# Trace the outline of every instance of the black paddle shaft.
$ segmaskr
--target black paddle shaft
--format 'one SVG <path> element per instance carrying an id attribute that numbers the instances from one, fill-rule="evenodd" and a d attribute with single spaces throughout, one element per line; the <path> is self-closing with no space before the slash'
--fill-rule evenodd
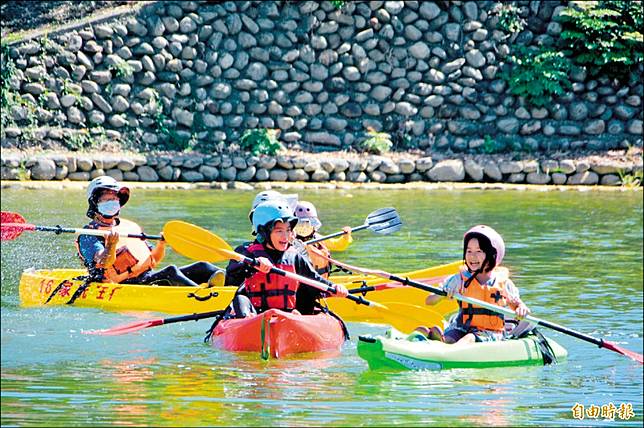
<path id="1" fill-rule="evenodd" d="M 196 321 L 207 318 L 211 318 L 217 316 L 225 314 L 225 310 L 218 310 L 216 311 L 207 312 L 201 313 L 195 313 L 188 315 L 174 317 L 168 318 L 163 319 L 163 324 L 168 324 L 186 321 L 190 321 L 192 320 Z"/>
<path id="2" fill-rule="evenodd" d="M 348 299 L 353 301 L 358 304 L 362 304 L 368 306 L 372 306 L 372 302 L 365 299 L 361 296 L 355 296 L 350 294 L 344 297 Z M 255 259 L 246 256 L 242 256 L 242 261 L 252 266 L 258 266 L 259 262 Z M 288 276 L 287 272 L 283 270 L 278 268 L 272 267 L 270 272 L 281 276 Z M 334 294 L 336 291 L 335 285 L 331 285 L 323 284 L 328 286 L 327 291 Z"/>
<path id="3" fill-rule="evenodd" d="M 602 339 L 598 339 L 588 335 L 578 332 L 548 321 L 540 319 L 536 319 L 539 325 L 550 328 L 554 330 L 577 338 L 594 344 L 601 348 L 605 343 Z M 398 277 L 390 274 L 389 279 L 410 286 L 439 295 L 446 296 L 447 294 L 445 291 L 407 278 Z"/>
<path id="4" fill-rule="evenodd" d="M 44 226 L 35 226 L 35 230 L 53 232 L 57 234 L 66 233 L 78 233 L 82 229 L 64 228 L 58 225 L 54 227 Z M 127 234 L 126 237 L 129 238 L 134 238 L 156 240 L 160 240 L 163 238 L 159 235 L 148 235 L 143 233 L 141 234 Z M 86 230 L 92 230 L 91 228 Z"/>

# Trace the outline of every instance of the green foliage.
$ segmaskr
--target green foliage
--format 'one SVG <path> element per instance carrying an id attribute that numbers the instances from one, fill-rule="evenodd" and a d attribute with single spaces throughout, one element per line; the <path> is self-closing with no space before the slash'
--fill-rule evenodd
<path id="1" fill-rule="evenodd" d="M 274 155 L 283 148 L 282 144 L 278 141 L 277 137 L 280 130 L 274 129 L 259 128 L 261 129 L 249 129 L 244 132 L 240 139 L 240 147 L 242 150 L 249 151 L 255 155 L 261 154 Z"/>
<path id="2" fill-rule="evenodd" d="M 642 186 L 644 172 L 640 170 L 631 174 L 627 174 L 622 171 L 618 172 L 621 182 L 622 187 L 630 188 L 634 188 Z"/>
<path id="3" fill-rule="evenodd" d="M 1 51 L 0 87 L 0 108 L 4 113 L 1 115 L 2 127 L 8 124 L 11 108 L 15 103 L 16 95 L 13 91 L 10 84 L 11 79 L 15 76 L 16 70 L 15 64 L 9 53 L 9 46 L 3 43 Z"/>
<path id="4" fill-rule="evenodd" d="M 492 138 L 490 135 L 486 134 L 484 137 L 484 144 L 480 147 L 480 151 L 485 154 L 492 154 L 505 152 L 507 150 L 508 146 L 507 142 L 505 138 L 501 136 L 496 139 Z"/>
<path id="5" fill-rule="evenodd" d="M 605 74 L 612 77 L 625 78 L 628 72 L 637 64 L 642 63 L 644 56 L 644 38 L 641 32 L 644 21 L 641 1 L 618 0 L 602 1 L 573 2 L 573 6 L 562 10 L 563 28 L 561 35 L 562 48 L 567 49 L 567 55 L 573 57 L 576 63 L 587 66 L 591 75 Z"/>
<path id="6" fill-rule="evenodd" d="M 345 1 L 343 0 L 331 0 L 332 5 L 337 9 L 341 9 L 344 7 L 345 3 Z"/>
<path id="7" fill-rule="evenodd" d="M 527 23 L 519 14 L 519 9 L 517 6 L 510 3 L 500 3 L 491 13 L 498 15 L 499 19 L 498 26 L 502 29 L 510 33 L 517 33 L 522 31 Z"/>
<path id="8" fill-rule="evenodd" d="M 121 78 L 127 78 L 133 75 L 134 70 L 132 66 L 124 60 L 121 60 L 111 65 L 107 68 L 111 71 L 115 71 L 116 77 Z"/>
<path id="9" fill-rule="evenodd" d="M 519 48 L 517 54 L 510 57 L 511 71 L 502 73 L 502 77 L 508 84 L 512 94 L 523 97 L 531 105 L 541 107 L 551 102 L 553 97 L 563 94 L 565 90 L 570 89 L 571 85 L 568 77 L 571 67 L 571 63 L 562 52 L 546 48 Z"/>
<path id="10" fill-rule="evenodd" d="M 64 140 L 65 146 L 72 151 L 77 151 L 85 149 L 92 149 L 97 147 L 99 143 L 90 132 L 88 129 L 84 128 L 74 132 L 70 133 Z"/>
<path id="11" fill-rule="evenodd" d="M 383 132 L 378 132 L 372 129 L 368 129 L 367 134 L 368 137 L 361 143 L 361 148 L 366 151 L 372 153 L 380 155 L 389 152 L 393 144 L 391 140 L 391 136 L 387 133 Z"/>

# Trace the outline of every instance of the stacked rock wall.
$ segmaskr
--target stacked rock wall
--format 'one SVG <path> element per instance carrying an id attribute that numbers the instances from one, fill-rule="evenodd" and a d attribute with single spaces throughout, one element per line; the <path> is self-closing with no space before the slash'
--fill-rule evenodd
<path id="1" fill-rule="evenodd" d="M 637 162 L 600 157 L 577 159 L 570 158 L 550 159 L 533 158 L 521 160 L 499 157 L 423 157 L 419 158 L 405 157 L 396 160 L 380 156 L 366 156 L 347 160 L 326 157 L 313 160 L 304 156 L 240 156 L 191 154 L 137 155 L 114 155 L 64 154 L 34 155 L 30 156 L 19 153 L 13 153 L 2 156 L 2 180 L 59 180 L 86 181 L 102 175 L 109 175 L 120 181 L 167 182 L 179 181 L 188 182 L 252 182 L 275 181 L 306 182 L 405 183 L 422 181 L 437 182 L 472 182 L 585 185 L 624 185 L 624 177 L 642 177 L 641 153 Z"/>
<path id="2" fill-rule="evenodd" d="M 8 83 L 21 101 L 2 113 L 12 120 L 2 128 L 2 147 L 22 147 L 54 141 L 65 146 L 84 145 L 77 132 L 89 128 L 108 139 L 123 139 L 136 149 L 166 148 L 175 143 L 205 151 L 236 143 L 246 128 L 280 128 L 282 141 L 308 148 L 348 148 L 360 144 L 366 129 L 408 133 L 412 146 L 469 153 L 481 152 L 487 141 L 504 139 L 533 153 L 577 149 L 605 150 L 642 144 L 642 68 L 625 86 L 608 79 L 591 79 L 582 68 L 572 72 L 573 90 L 543 108 L 532 108 L 510 93 L 499 73 L 515 46 L 532 44 L 551 45 L 561 32 L 558 16 L 565 4 L 559 1 L 517 1 L 528 28 L 516 35 L 506 34 L 498 28 L 492 1 L 379 1 L 347 2 L 340 11 L 330 2 L 249 1 L 207 2 L 154 2 L 142 8 L 137 14 L 10 46 L 2 61 L 16 66 Z"/>

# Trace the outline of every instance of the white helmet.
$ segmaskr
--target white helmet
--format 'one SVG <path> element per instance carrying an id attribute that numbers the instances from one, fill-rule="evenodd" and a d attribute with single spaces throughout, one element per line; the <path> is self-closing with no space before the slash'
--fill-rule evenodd
<path id="1" fill-rule="evenodd" d="M 317 211 L 315 207 L 311 202 L 305 201 L 300 201 L 295 208 L 295 215 L 298 219 L 298 223 L 295 229 L 297 236 L 302 237 L 306 237 L 310 236 L 319 229 L 322 225 L 318 217 Z"/>
<path id="2" fill-rule="evenodd" d="M 298 198 L 298 194 L 283 194 L 279 192 L 271 190 L 266 190 L 268 191 L 263 191 L 257 194 L 253 201 L 251 209 L 249 213 L 249 220 L 253 223 L 253 214 L 257 206 L 265 202 L 272 201 L 283 201 L 290 207 L 291 211 L 294 211 L 297 204 Z M 257 232 L 255 226 L 253 225 L 253 232 Z"/>
<path id="3" fill-rule="evenodd" d="M 119 198 L 120 205 L 123 206 L 128 202 L 130 196 L 130 192 L 129 188 L 120 184 L 111 176 L 99 176 L 92 180 L 89 185 L 87 191 L 87 198 L 89 206 L 86 214 L 89 218 L 93 218 L 97 210 L 98 190 L 102 190 L 104 189 L 116 191 Z"/>

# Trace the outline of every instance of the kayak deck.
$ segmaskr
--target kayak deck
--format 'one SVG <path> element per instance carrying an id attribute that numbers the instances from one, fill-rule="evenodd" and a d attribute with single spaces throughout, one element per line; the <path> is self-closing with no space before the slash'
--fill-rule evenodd
<path id="1" fill-rule="evenodd" d="M 439 341 L 429 340 L 414 341 L 396 330 L 392 329 L 386 333 L 390 337 L 378 336 L 360 336 L 357 347 L 358 355 L 366 361 L 371 369 L 420 370 L 436 370 L 460 368 L 480 368 L 537 365 L 544 365 L 544 359 L 535 335 L 530 335 L 524 338 L 493 342 L 487 342 L 461 345 L 455 344 L 451 345 Z M 567 357 L 567 350 L 553 340 L 546 338 L 558 361 L 563 360 Z"/>
<path id="2" fill-rule="evenodd" d="M 338 350 L 344 342 L 345 338 L 344 332 L 340 321 L 328 314 L 304 315 L 294 312 L 286 312 L 276 309 L 271 309 L 263 313 L 245 318 L 223 320 L 218 323 L 211 336 L 212 345 L 217 348 L 235 352 L 260 352 L 263 358 L 280 358 L 288 355 Z"/>

